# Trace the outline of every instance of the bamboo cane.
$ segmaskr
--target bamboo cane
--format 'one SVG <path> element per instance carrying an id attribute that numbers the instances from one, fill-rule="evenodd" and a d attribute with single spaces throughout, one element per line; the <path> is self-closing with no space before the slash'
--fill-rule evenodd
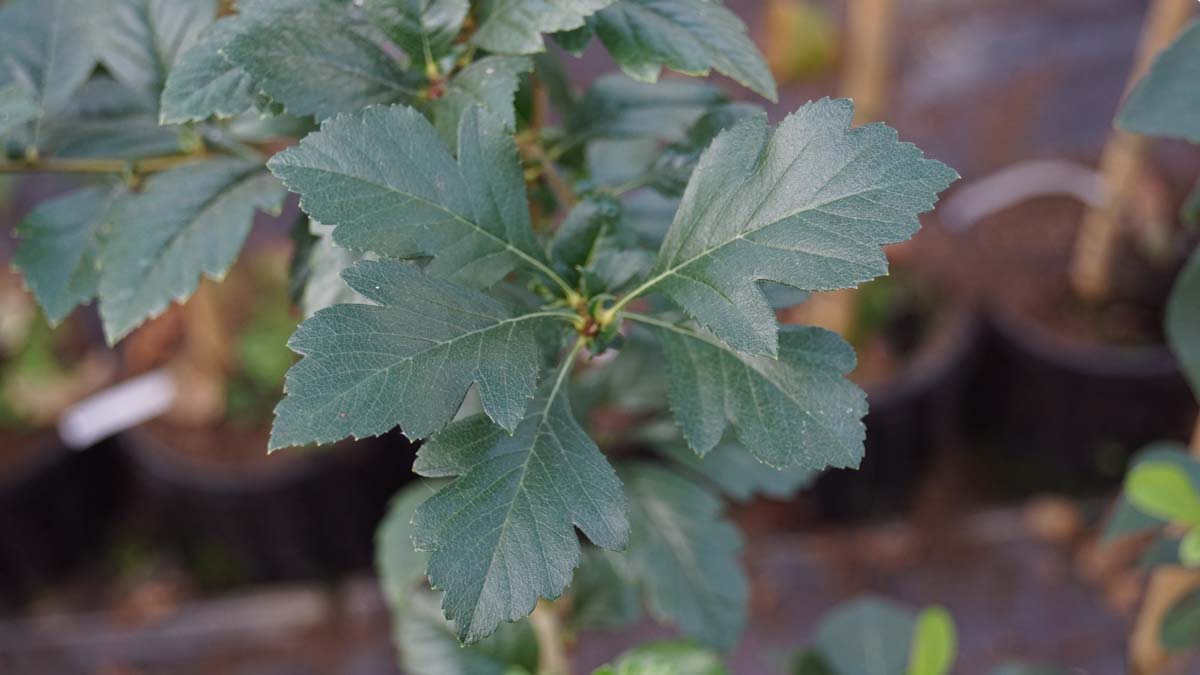
<path id="1" fill-rule="evenodd" d="M 1121 130 L 1113 130 L 1102 153 L 1100 167 L 1105 187 L 1105 197 L 1102 206 L 1088 208 L 1076 238 L 1069 278 L 1075 291 L 1082 299 L 1092 302 L 1102 302 L 1110 292 L 1111 267 L 1121 232 L 1121 219 L 1126 211 L 1126 205 L 1142 177 L 1149 140 L 1144 137 Z M 1155 0 L 1145 20 L 1134 64 L 1126 85 L 1126 94 L 1146 72 L 1155 58 L 1175 37 L 1188 21 L 1196 4 L 1195 0 Z"/>

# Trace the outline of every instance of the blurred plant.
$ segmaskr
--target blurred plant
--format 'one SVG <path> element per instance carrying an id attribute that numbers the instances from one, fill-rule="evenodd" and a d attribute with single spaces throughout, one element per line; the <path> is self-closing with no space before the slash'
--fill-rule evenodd
<path id="1" fill-rule="evenodd" d="M 0 9 L 0 102 L 9 158 L 0 170 L 96 174 L 95 183 L 39 206 L 22 225 L 17 264 L 52 322 L 95 298 L 110 343 L 196 290 L 203 276 L 219 280 L 237 257 L 257 211 L 278 212 L 288 187 L 312 222 L 297 229 L 296 291 L 308 316 L 288 342 L 302 357 L 288 372 L 271 435 L 272 450 L 378 435 L 398 427 L 423 443 L 414 470 L 443 482 L 401 495 L 380 534 L 380 561 L 406 665 L 413 673 L 530 671 L 566 675 L 568 634 L 586 624 L 628 621 L 642 610 L 705 645 L 722 650 L 735 644 L 747 619 L 747 581 L 738 564 L 741 536 L 722 515 L 722 494 L 788 493 L 824 467 L 857 467 L 863 452 L 865 395 L 843 376 L 854 366 L 854 351 L 835 335 L 809 326 L 777 326 L 774 303 L 805 290 L 847 288 L 887 272 L 881 246 L 907 239 L 956 174 L 878 124 L 853 129 L 852 103 L 826 99 L 804 105 L 773 129 L 758 106 L 733 103 L 715 87 L 687 80 L 657 81 L 663 66 L 694 76 L 716 70 L 774 101 L 775 83 L 740 19 L 720 4 L 701 0 L 584 0 L 572 1 L 244 0 L 219 19 L 216 0 L 11 0 Z M 574 371 L 617 367 L 626 358 L 665 367 L 621 376 L 639 387 L 652 376 L 672 402 L 607 435 L 607 456 L 584 430 L 570 405 Z M 231 357 L 217 307 L 203 290 L 189 302 L 188 347 L 199 366 L 187 389 L 219 392 L 200 380 Z M 625 74 L 601 77 L 579 94 L 545 47 L 543 33 L 574 54 L 597 38 Z M 256 310 L 254 336 L 237 347 L 258 364 L 247 376 L 268 380 L 284 362 L 260 354 L 285 322 L 274 310 Z M 619 672 L 652 671 L 669 648 L 637 652 L 612 667 Z M 672 415 L 683 436 L 639 440 L 636 426 Z M 612 381 L 582 398 L 626 403 L 627 384 Z M 470 390 L 477 396 L 476 415 L 462 405 Z"/>

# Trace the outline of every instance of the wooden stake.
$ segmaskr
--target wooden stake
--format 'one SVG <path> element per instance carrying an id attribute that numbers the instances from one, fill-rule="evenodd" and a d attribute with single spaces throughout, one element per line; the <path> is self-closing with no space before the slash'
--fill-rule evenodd
<path id="1" fill-rule="evenodd" d="M 1144 158 L 1148 147 L 1148 139 L 1122 130 L 1114 130 L 1110 135 L 1102 154 L 1100 165 L 1105 191 L 1104 203 L 1098 207 L 1088 208 L 1077 234 L 1069 278 L 1075 291 L 1083 299 L 1090 302 L 1101 302 L 1110 294 L 1111 266 L 1120 237 L 1120 224 L 1130 197 L 1142 178 Z M 1126 94 L 1147 71 L 1155 58 L 1175 37 L 1188 21 L 1196 4 L 1195 0 L 1154 0 L 1145 21 L 1133 68 L 1126 85 Z"/>
<path id="2" fill-rule="evenodd" d="M 182 352 L 171 366 L 181 385 L 175 406 L 171 413 L 171 419 L 179 423 L 194 426 L 210 425 L 219 422 L 225 416 L 227 374 L 232 355 L 229 335 L 214 281 L 203 277 L 195 292 L 182 308 L 185 334 Z"/>
<path id="3" fill-rule="evenodd" d="M 1180 598 L 1200 587 L 1200 570 L 1177 567 L 1162 567 L 1152 573 L 1130 640 L 1130 675 L 1156 675 L 1163 672 L 1170 660 L 1170 656 L 1162 645 L 1160 636 L 1163 620 L 1169 611 Z M 1194 457 L 1200 458 L 1200 419 L 1198 419 L 1191 442 L 1191 452 Z"/>
<path id="4" fill-rule="evenodd" d="M 896 19 L 896 0 L 851 0 L 847 6 L 847 44 L 844 52 L 845 64 L 842 94 L 853 99 L 856 107 L 855 121 L 859 124 L 880 120 L 887 105 L 893 47 L 893 29 Z"/>
<path id="5" fill-rule="evenodd" d="M 571 675 L 571 670 L 560 613 L 562 608 L 546 600 L 539 600 L 530 617 L 530 621 L 538 647 L 539 666 L 537 675 Z"/>

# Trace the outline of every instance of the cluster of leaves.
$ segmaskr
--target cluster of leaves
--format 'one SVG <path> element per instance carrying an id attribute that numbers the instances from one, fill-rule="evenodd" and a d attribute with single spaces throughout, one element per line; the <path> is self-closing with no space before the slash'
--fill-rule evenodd
<path id="1" fill-rule="evenodd" d="M 856 467 L 862 456 L 865 395 L 843 376 L 855 366 L 853 350 L 832 332 L 776 323 L 775 311 L 812 291 L 850 287 L 887 272 L 881 246 L 906 239 L 956 175 L 879 124 L 853 128 L 851 102 L 827 99 L 805 105 L 772 129 L 762 111 L 693 80 L 656 81 L 663 66 L 691 75 L 717 70 L 772 99 L 775 85 L 739 19 L 712 0 L 363 0 L 244 0 L 219 19 L 216 0 L 11 0 L 0 7 L 0 128 L 10 160 L 26 168 L 97 171 L 102 180 L 39 206 L 21 226 L 18 265 L 52 321 L 95 298 L 110 341 L 193 292 L 202 274 L 219 279 L 237 256 L 257 211 L 277 212 L 290 189 L 310 220 L 298 227 L 295 290 L 307 316 L 289 343 L 303 357 L 289 372 L 272 433 L 271 449 L 383 434 L 396 427 L 423 443 L 414 470 L 432 480 L 399 499 L 381 534 L 382 567 L 413 673 L 465 659 L 503 669 L 528 662 L 529 628 L 512 623 L 571 587 L 577 623 L 629 621 L 643 609 L 713 648 L 731 647 L 746 620 L 747 582 L 737 563 L 741 537 L 721 513 L 723 496 L 787 495 L 825 467 Z M 580 52 L 595 35 L 622 69 L 577 93 L 545 46 L 546 33 L 567 51 Z M 605 431 L 591 413 L 606 406 L 637 409 L 633 426 Z M 307 134 L 299 143 L 269 158 L 276 139 Z M 593 364 L 578 366 L 582 355 L 613 353 Z"/>
<path id="2" fill-rule="evenodd" d="M 1189 449 L 1180 443 L 1163 441 L 1145 448 L 1134 461 L 1126 477 L 1123 493 L 1108 524 L 1105 538 L 1114 538 L 1152 530 L 1154 539 L 1141 560 L 1146 567 L 1177 566 L 1200 569 L 1200 462 L 1196 454 L 1200 448 Z M 1147 135 L 1180 139 L 1200 144 L 1200 117 L 1191 104 L 1200 99 L 1200 81 L 1195 76 L 1200 67 L 1200 22 L 1192 22 L 1160 56 L 1131 93 L 1118 116 L 1117 124 L 1129 130 Z M 1193 252 L 1176 281 L 1168 301 L 1165 330 L 1169 344 L 1195 394 L 1200 400 L 1200 247 Z M 1200 589 L 1177 600 L 1165 617 L 1159 629 L 1160 643 L 1171 652 L 1200 647 Z M 1184 203 L 1182 219 L 1194 223 L 1200 208 L 1200 183 Z"/>
<path id="3" fill-rule="evenodd" d="M 868 596 L 844 604 L 830 611 L 816 628 L 811 646 L 799 652 L 792 661 L 791 672 L 795 675 L 949 675 L 957 657 L 957 632 L 953 619 L 945 609 L 935 606 L 918 611 L 890 601 Z M 1058 675 L 1061 671 L 1054 668 L 1013 663 L 994 668 L 991 675 Z"/>

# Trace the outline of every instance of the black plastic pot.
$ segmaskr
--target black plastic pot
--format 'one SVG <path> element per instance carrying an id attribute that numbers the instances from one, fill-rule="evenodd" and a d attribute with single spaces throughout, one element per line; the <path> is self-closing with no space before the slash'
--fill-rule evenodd
<path id="1" fill-rule="evenodd" d="M 48 441 L 40 451 L 30 453 L 23 461 L 0 474 L 0 599 L 6 604 L 19 603 L 44 584 L 94 558 L 126 501 L 130 481 L 127 463 L 116 441 L 109 440 L 82 451 L 70 450 L 53 441 Z"/>
<path id="2" fill-rule="evenodd" d="M 126 444 L 135 465 L 141 491 L 158 537 L 180 552 L 203 575 L 216 567 L 220 583 L 325 578 L 369 567 L 373 559 L 374 532 L 385 511 L 388 500 L 410 477 L 415 447 L 397 434 L 337 446 L 299 458 L 281 458 L 280 468 L 244 470 L 195 461 L 164 447 L 160 441 L 140 429 L 127 434 Z"/>
<path id="3" fill-rule="evenodd" d="M 865 386 L 870 409 L 865 420 L 867 433 L 864 458 L 858 470 L 834 470 L 824 473 L 815 484 L 814 492 L 820 515 L 830 519 L 853 519 L 894 514 L 906 510 L 911 504 L 931 463 L 935 450 L 960 439 L 971 373 L 978 356 L 983 332 L 980 319 L 970 308 L 960 306 L 952 309 L 913 361 L 888 380 Z"/>
<path id="4" fill-rule="evenodd" d="M 1166 347 L 1113 347 L 1069 342 L 1033 321 L 999 308 L 988 311 L 988 357 L 981 366 L 969 417 L 974 438 L 978 441 L 987 477 L 1004 493 L 1025 494 L 1036 490 L 1087 491 L 1109 488 L 1119 483 L 1129 456 L 1149 441 L 1172 438 L 1186 441 L 1196 416 L 1196 403 L 1172 355 Z"/>

